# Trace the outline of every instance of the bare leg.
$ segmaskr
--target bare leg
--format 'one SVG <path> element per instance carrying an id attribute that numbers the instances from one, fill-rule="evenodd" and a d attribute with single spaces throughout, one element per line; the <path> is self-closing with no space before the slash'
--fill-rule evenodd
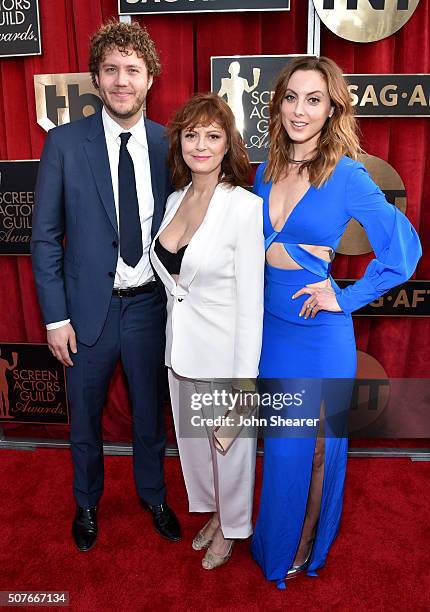
<path id="1" fill-rule="evenodd" d="M 220 525 L 218 513 L 216 511 L 209 522 L 205 527 L 203 531 L 204 535 L 207 540 L 212 540 L 210 547 L 211 551 L 218 555 L 222 555 L 226 554 L 230 546 L 231 540 L 229 539 L 225 539 Z"/>
<path id="2" fill-rule="evenodd" d="M 221 556 L 225 555 L 228 551 L 231 543 L 231 539 L 225 539 L 222 531 L 220 526 L 214 534 L 213 541 L 209 549 L 216 554 Z"/>
<path id="3" fill-rule="evenodd" d="M 294 561 L 293 565 L 302 565 L 307 559 L 309 555 L 315 535 L 321 507 L 322 492 L 324 475 L 325 440 L 324 435 L 324 406 L 322 403 L 320 414 L 320 425 L 316 442 L 313 460 L 311 480 L 309 491 L 305 517 L 301 537 Z"/>
<path id="4" fill-rule="evenodd" d="M 220 526 L 218 514 L 219 513 L 215 512 L 210 520 L 210 521 L 204 529 L 204 534 L 205 538 L 209 540 L 213 540 L 214 537 Z"/>
<path id="5" fill-rule="evenodd" d="M 211 570 L 224 564 L 230 559 L 234 542 L 232 539 L 225 539 L 220 526 L 215 534 L 211 544 L 202 560 L 202 567 L 207 570 Z"/>

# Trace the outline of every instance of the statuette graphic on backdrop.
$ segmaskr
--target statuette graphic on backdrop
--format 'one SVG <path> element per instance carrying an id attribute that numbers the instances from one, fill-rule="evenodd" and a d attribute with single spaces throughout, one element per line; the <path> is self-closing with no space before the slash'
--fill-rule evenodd
<path id="1" fill-rule="evenodd" d="M 249 84 L 247 79 L 239 76 L 241 68 L 239 61 L 235 61 L 230 64 L 229 69 L 230 77 L 221 79 L 221 87 L 218 94 L 221 97 L 225 96 L 229 105 L 235 116 L 237 127 L 243 138 L 245 123 L 245 114 L 243 97 L 245 93 L 250 93 L 256 89 L 259 83 L 261 71 L 259 68 L 253 68 L 253 85 Z"/>

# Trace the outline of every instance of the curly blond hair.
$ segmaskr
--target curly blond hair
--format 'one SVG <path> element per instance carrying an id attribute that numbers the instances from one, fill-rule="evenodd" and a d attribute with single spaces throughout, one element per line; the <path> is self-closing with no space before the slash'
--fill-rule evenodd
<path id="1" fill-rule="evenodd" d="M 127 23 L 119 22 L 113 19 L 101 26 L 91 37 L 90 42 L 89 59 L 88 63 L 93 85 L 97 89 L 96 77 L 99 72 L 99 68 L 107 53 L 114 49 L 118 49 L 122 53 L 127 54 L 130 50 L 135 51 L 138 56 L 144 59 L 149 75 L 154 76 L 158 76 L 161 71 L 161 67 L 158 55 L 153 41 L 145 28 L 140 26 L 138 22 Z"/>

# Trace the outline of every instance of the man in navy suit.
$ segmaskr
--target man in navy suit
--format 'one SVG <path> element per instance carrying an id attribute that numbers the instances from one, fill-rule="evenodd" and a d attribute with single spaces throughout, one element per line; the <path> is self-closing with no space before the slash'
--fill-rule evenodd
<path id="1" fill-rule="evenodd" d="M 160 225 L 170 187 L 166 165 L 166 145 L 163 127 L 143 117 L 146 95 L 161 68 L 155 47 L 147 32 L 136 23 L 128 24 L 110 21 L 99 29 L 91 39 L 89 68 L 103 103 L 102 111 L 84 119 L 54 128 L 49 132 L 40 162 L 33 219 L 32 252 L 33 269 L 50 350 L 67 368 L 67 383 L 71 414 L 71 444 L 74 469 L 74 494 L 77 505 L 72 531 L 78 550 L 87 551 L 94 545 L 97 535 L 97 505 L 103 491 L 103 449 L 101 431 L 101 416 L 109 382 L 117 362 L 121 359 L 128 382 L 132 409 L 134 473 L 137 492 L 145 509 L 151 512 L 155 528 L 164 537 L 175 541 L 180 539 L 180 528 L 175 515 L 167 504 L 163 467 L 165 434 L 161 403 L 164 358 L 165 308 L 149 260 L 149 244 Z"/>

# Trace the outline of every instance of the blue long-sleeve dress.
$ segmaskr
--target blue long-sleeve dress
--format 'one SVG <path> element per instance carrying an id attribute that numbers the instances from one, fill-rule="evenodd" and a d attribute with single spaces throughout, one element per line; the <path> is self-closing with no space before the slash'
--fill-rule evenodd
<path id="1" fill-rule="evenodd" d="M 259 376 L 263 379 L 353 379 L 356 371 L 356 348 L 351 313 L 379 297 L 391 288 L 407 280 L 413 273 L 421 253 L 421 246 L 416 232 L 405 216 L 387 201 L 362 164 L 344 156 L 338 163 L 330 179 L 320 189 L 311 186 L 295 207 L 279 232 L 274 231 L 269 214 L 269 199 L 272 183 L 264 180 L 265 163 L 258 168 L 254 186 L 255 193 L 263 198 L 264 230 L 267 251 L 272 242 L 281 242 L 292 259 L 302 267 L 297 270 L 285 270 L 266 264 L 263 343 Z M 267 579 L 276 581 L 279 588 L 284 588 L 284 580 L 293 563 L 301 535 L 311 479 L 316 436 L 284 436 L 265 437 L 264 452 L 263 484 L 258 518 L 251 546 L 253 557 L 261 567 Z M 335 434 L 325 438 L 324 477 L 319 520 L 307 570 L 308 575 L 316 575 L 316 570 L 324 565 L 330 547 L 336 536 L 340 521 L 347 456 L 347 438 Z M 375 254 L 361 279 L 341 291 L 329 274 L 329 264 L 302 248 L 300 244 L 330 247 L 334 252 L 351 217 L 358 220 L 365 229 Z M 293 300 L 292 295 L 307 284 L 327 279 L 331 280 L 341 312 L 319 311 L 314 318 L 298 317 L 303 303 L 309 296 L 305 295 Z"/>

